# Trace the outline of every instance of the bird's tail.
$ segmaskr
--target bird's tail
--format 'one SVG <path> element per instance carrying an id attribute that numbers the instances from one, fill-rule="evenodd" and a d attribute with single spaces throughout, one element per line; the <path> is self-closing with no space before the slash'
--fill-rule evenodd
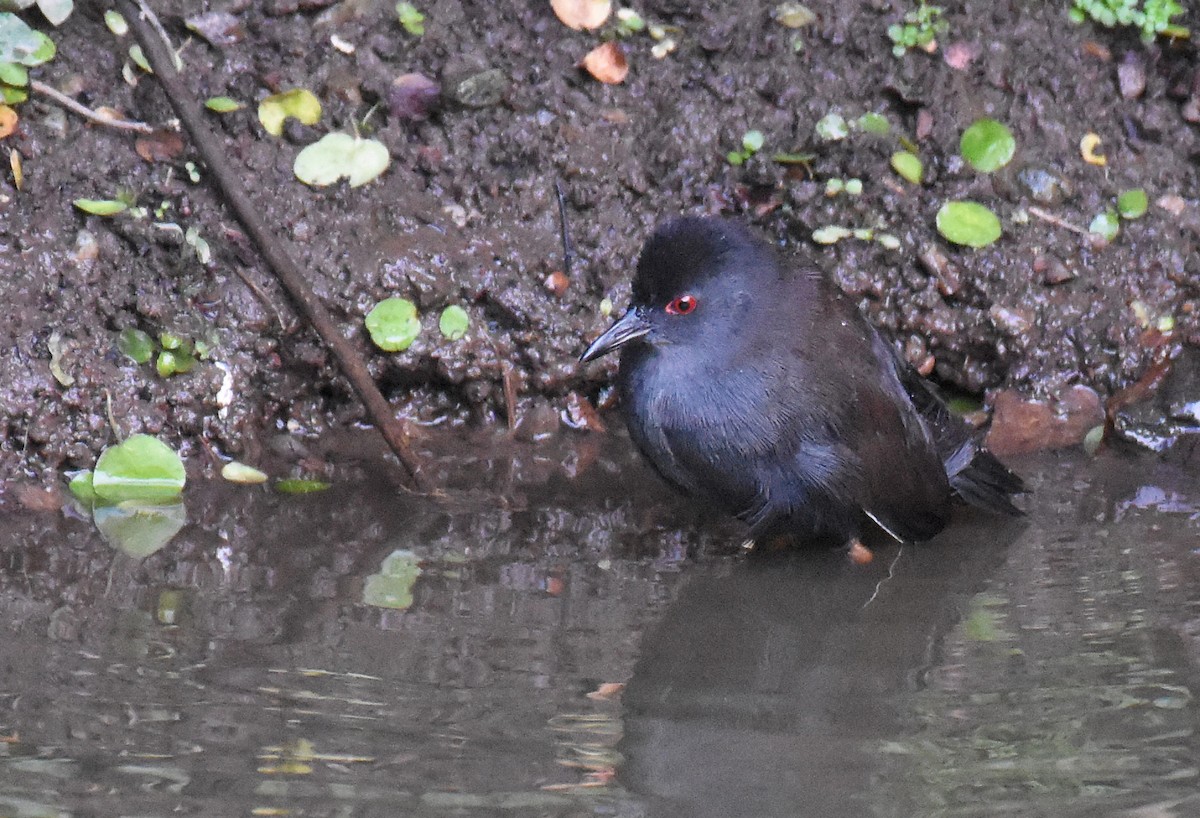
<path id="1" fill-rule="evenodd" d="M 974 441 L 968 440 L 958 447 L 944 462 L 950 484 L 957 495 L 969 505 L 993 512 L 1014 516 L 1022 516 L 1023 512 L 1012 503 L 1011 496 L 1026 491 L 1025 486 L 1021 478 L 1006 467 L 993 455 L 985 449 L 980 448 Z"/>

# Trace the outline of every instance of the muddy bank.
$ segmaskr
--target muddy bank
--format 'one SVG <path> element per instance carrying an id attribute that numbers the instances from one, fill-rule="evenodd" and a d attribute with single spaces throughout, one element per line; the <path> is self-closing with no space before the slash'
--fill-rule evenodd
<path id="1" fill-rule="evenodd" d="M 575 67 L 598 36 L 567 30 L 544 4 L 519 6 L 440 0 L 425 5 L 426 33 L 414 38 L 398 25 L 391 3 L 226 3 L 232 26 L 219 46 L 194 37 L 183 53 L 196 96 L 229 95 L 250 105 L 217 121 L 232 162 L 310 275 L 313 288 L 353 337 L 397 410 L 424 423 L 503 423 L 511 408 L 532 433 L 554 425 L 571 392 L 596 399 L 612 369 L 575 366 L 586 340 L 602 328 L 601 299 L 624 306 L 633 258 L 654 222 L 683 211 L 735 214 L 815 259 L 907 353 L 945 384 L 979 394 L 1005 387 L 1041 397 L 1080 383 L 1106 397 L 1140 378 L 1157 353 L 1147 329 L 1173 319 L 1168 345 L 1197 341 L 1199 205 L 1197 201 L 1196 52 L 1189 43 L 1142 45 L 1134 33 L 1071 25 L 1058 5 L 970 3 L 950 13 L 942 52 L 894 58 L 884 30 L 908 8 L 901 3 L 810 3 L 819 20 L 798 32 L 778 25 L 771 4 L 654 2 L 638 8 L 648 20 L 676 27 L 677 51 L 655 60 L 648 36 L 625 41 L 632 69 L 622 86 L 603 86 Z M 164 163 L 141 160 L 129 135 L 85 124 L 36 99 L 21 108 L 21 128 L 4 143 L 24 157 L 25 188 L 0 180 L 0 294 L 10 314 L 0 327 L 0 476 L 89 465 L 116 433 L 150 432 L 193 456 L 203 449 L 255 459 L 267 433 L 311 434 L 361 421 L 362 410 L 311 333 L 301 325 L 206 178 L 188 179 L 189 150 Z M 379 109 L 369 123 L 393 155 L 389 172 L 367 187 L 311 190 L 291 175 L 295 152 L 329 130 L 350 128 L 408 71 L 438 79 L 450 100 L 427 120 L 413 122 Z M 82 5 L 54 35 L 60 53 L 38 76 L 92 106 L 110 105 L 147 122 L 165 122 L 172 114 L 156 82 L 144 76 L 134 89 L 120 79 L 125 49 L 103 26 L 99 8 Z M 213 353 L 187 374 L 163 378 L 118 353 L 115 336 L 127 327 L 211 341 Z M 942 201 L 978 199 L 1002 216 L 1005 236 L 983 251 L 953 249 L 936 235 L 932 219 Z M 425 331 L 406 353 L 384 354 L 366 340 L 361 319 L 377 300 L 393 295 L 411 298 L 422 310 Z M 998 175 L 976 175 L 957 156 L 961 130 L 984 114 L 1007 122 L 1019 142 L 1015 161 Z M 77 197 L 108 198 L 123 189 L 182 229 L 195 228 L 214 251 L 209 265 L 152 219 L 87 217 L 70 206 Z M 326 107 L 317 127 L 289 125 L 281 141 L 264 134 L 253 107 L 270 89 L 312 88 Z M 1125 188 L 1146 188 L 1151 210 L 1105 246 L 1060 224 L 1084 227 Z M 892 134 L 820 143 L 813 125 L 832 110 L 849 119 L 874 110 L 892 122 Z M 578 259 L 565 289 L 546 287 L 546 277 L 563 266 L 553 187 L 563 181 Z M 882 228 L 900 238 L 899 251 L 850 240 L 819 248 L 810 233 L 829 224 Z M 887 167 L 899 133 L 916 140 L 927 174 L 919 189 L 900 181 Z M 436 330 L 437 314 L 449 303 L 465 306 L 473 322 L 465 339 L 446 342 Z M 155 6 L 177 42 L 200 4 L 166 1 Z M 766 148 L 741 167 L 724 158 L 749 128 L 763 131 Z M 811 175 L 770 161 L 776 151 L 812 151 Z M 1078 142 L 1089 131 L 1099 134 L 1106 166 L 1087 164 Z M 862 178 L 862 195 L 825 196 L 828 178 Z M 955 69 L 942 56 L 952 44 L 970 59 Z M 463 94 L 462 81 L 484 75 L 482 94 Z M 516 407 L 505 405 L 505 373 L 518 394 Z M 1054 216 L 1057 222 L 1029 216 L 1031 206 Z"/>

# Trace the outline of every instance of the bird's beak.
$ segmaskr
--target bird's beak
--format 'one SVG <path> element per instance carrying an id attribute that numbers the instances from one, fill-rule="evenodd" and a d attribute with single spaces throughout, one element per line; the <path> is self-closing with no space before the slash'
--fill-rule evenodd
<path id="1" fill-rule="evenodd" d="M 631 341 L 647 334 L 650 330 L 651 326 L 638 308 L 631 308 L 606 331 L 594 341 L 580 357 L 580 363 L 586 363 L 596 359 L 614 350 Z"/>

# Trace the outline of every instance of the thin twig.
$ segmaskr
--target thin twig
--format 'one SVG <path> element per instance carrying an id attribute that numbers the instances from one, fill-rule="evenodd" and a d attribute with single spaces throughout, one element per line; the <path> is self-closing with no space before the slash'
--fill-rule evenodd
<path id="1" fill-rule="evenodd" d="M 137 121 L 118 119 L 109 117 L 85 106 L 69 96 L 38 80 L 31 79 L 29 84 L 32 91 L 49 98 L 58 104 L 94 123 L 122 130 L 126 130 L 146 134 L 153 134 L 156 129 L 149 124 Z"/>
<path id="2" fill-rule="evenodd" d="M 559 211 L 561 239 L 563 248 L 563 274 L 570 277 L 572 263 L 575 255 L 571 245 L 568 226 L 564 191 L 561 182 L 556 180 L 555 185 Z"/>
<path id="3" fill-rule="evenodd" d="M 1030 206 L 1026 208 L 1030 214 L 1042 220 L 1054 225 L 1085 236 L 1089 235 L 1089 231 L 1082 228 L 1035 206 Z"/>
<path id="4" fill-rule="evenodd" d="M 166 95 L 207 166 L 220 191 L 266 260 L 297 309 L 307 320 L 336 358 L 341 370 L 363 402 L 370 417 L 402 464 L 419 490 L 428 491 L 432 488 L 412 447 L 408 424 L 395 416 L 393 409 L 376 386 L 364 362 L 333 320 L 329 312 L 311 291 L 300 268 L 259 215 L 260 209 L 249 197 L 239 174 L 227 164 L 229 153 L 206 123 L 203 112 L 193 96 L 184 86 L 174 66 L 171 50 L 149 26 L 132 0 L 117 0 L 116 4 L 130 26 Z"/>

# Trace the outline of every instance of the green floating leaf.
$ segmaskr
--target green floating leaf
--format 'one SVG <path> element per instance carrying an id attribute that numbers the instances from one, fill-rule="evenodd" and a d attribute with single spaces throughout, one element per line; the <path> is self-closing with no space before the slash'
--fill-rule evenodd
<path id="1" fill-rule="evenodd" d="M 139 365 L 148 362 L 153 355 L 154 347 L 153 341 L 147 333 L 135 328 L 126 328 L 119 333 L 117 341 L 118 350 Z"/>
<path id="2" fill-rule="evenodd" d="M 285 494 L 300 495 L 319 492 L 329 489 L 331 484 L 320 480 L 301 478 L 287 478 L 276 481 L 275 486 L 276 490 Z"/>
<path id="3" fill-rule="evenodd" d="M 368 605 L 399 610 L 407 610 L 413 603 L 413 589 L 422 571 L 416 556 L 411 550 L 399 549 L 391 553 L 384 559 L 379 572 L 367 577 L 363 589 L 363 602 Z"/>
<path id="4" fill-rule="evenodd" d="M 390 164 L 390 155 L 386 147 L 376 140 L 362 138 L 339 132 L 328 134 L 317 142 L 304 148 L 297 156 L 294 165 L 294 174 L 302 181 L 309 185 L 319 187 L 331 184 L 344 177 L 348 178 L 351 187 L 358 187 L 378 177 Z"/>
<path id="5" fill-rule="evenodd" d="M 217 113 L 227 113 L 239 110 L 243 108 L 243 104 L 234 99 L 227 96 L 217 96 L 208 98 L 205 102 L 205 107 Z"/>
<path id="6" fill-rule="evenodd" d="M 441 314 L 439 321 L 439 328 L 443 336 L 452 341 L 460 339 L 465 335 L 469 325 L 469 315 L 461 306 L 452 305 L 445 308 Z"/>
<path id="7" fill-rule="evenodd" d="M 1089 225 L 1089 232 L 1101 236 L 1108 241 L 1115 239 L 1119 231 L 1119 223 L 1118 214 L 1114 211 L 1110 209 L 1096 216 Z"/>
<path id="8" fill-rule="evenodd" d="M 1117 198 L 1117 209 L 1120 216 L 1126 219 L 1137 219 L 1144 215 L 1148 208 L 1148 198 L 1146 192 L 1139 188 L 1122 192 Z"/>
<path id="9" fill-rule="evenodd" d="M 165 505 L 134 502 L 130 501 L 110 506 L 98 506 L 93 511 L 93 519 L 100 533 L 111 546 L 136 559 L 143 559 L 162 549 L 182 528 L 187 522 L 185 506 L 180 502 Z"/>
<path id="10" fill-rule="evenodd" d="M 150 435 L 138 434 L 104 451 L 97 462 L 93 477 L 93 487 L 99 497 L 114 502 L 129 500 L 156 502 L 171 500 L 179 495 L 185 485 L 186 475 L 183 463 L 178 454 L 165 444 Z"/>
<path id="11" fill-rule="evenodd" d="M 129 206 L 127 202 L 116 200 L 98 200 L 82 198 L 73 201 L 73 205 L 77 208 L 89 214 L 100 216 L 108 216 L 117 214 L 127 210 Z"/>
<path id="12" fill-rule="evenodd" d="M 272 135 L 280 136 L 286 119 L 291 116 L 306 125 L 316 124 L 321 118 L 321 103 L 314 94 L 306 89 L 293 89 L 269 96 L 260 102 L 258 109 L 258 118 L 265 130 Z"/>
<path id="13" fill-rule="evenodd" d="M 420 334 L 421 326 L 415 305 L 407 299 L 392 297 L 379 302 L 368 314 L 365 319 L 366 326 L 373 341 L 380 349 L 391 352 L 405 351 Z"/>
<path id="14" fill-rule="evenodd" d="M 266 473 L 238 461 L 232 461 L 222 466 L 221 475 L 226 481 L 242 484 L 258 484 L 265 483 L 268 478 Z"/>
<path id="15" fill-rule="evenodd" d="M 923 165 L 919 157 L 908 151 L 900 151 L 893 154 L 891 158 L 891 166 L 903 179 L 917 185 L 921 184 L 923 176 Z"/>
<path id="16" fill-rule="evenodd" d="M 942 236 L 953 243 L 978 248 L 986 246 L 997 240 L 1002 233 L 999 219 L 991 210 L 973 201 L 946 202 L 939 210 L 936 217 L 937 230 Z"/>
<path id="17" fill-rule="evenodd" d="M 990 173 L 1007 165 L 1014 155 L 1016 144 L 1011 131 L 999 121 L 989 118 L 981 118 L 968 127 L 961 137 L 960 150 L 963 157 L 979 172 Z"/>

